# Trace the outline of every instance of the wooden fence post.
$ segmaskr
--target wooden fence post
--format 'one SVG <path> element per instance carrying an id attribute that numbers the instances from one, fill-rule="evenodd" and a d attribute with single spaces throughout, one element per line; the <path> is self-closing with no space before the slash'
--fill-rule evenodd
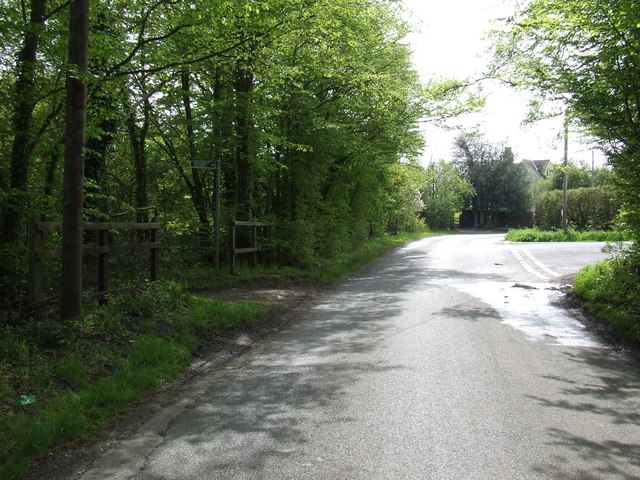
<path id="1" fill-rule="evenodd" d="M 159 278 L 159 260 L 160 250 L 159 233 L 160 225 L 156 222 L 129 223 L 103 222 L 97 223 L 82 223 L 83 231 L 97 231 L 97 246 L 82 246 L 83 256 L 98 256 L 98 264 L 97 293 L 91 296 L 97 298 L 103 304 L 107 299 L 105 295 L 109 291 L 110 255 L 114 253 L 129 251 L 150 250 L 150 281 L 155 283 Z M 45 248 L 44 233 L 60 231 L 62 223 L 58 222 L 42 221 L 41 215 L 37 213 L 28 218 L 28 276 L 27 281 L 29 305 L 35 305 L 43 301 L 42 281 L 43 275 L 43 261 L 47 259 L 56 259 L 61 257 L 62 248 Z M 150 231 L 150 242 L 127 244 L 110 244 L 112 238 L 110 234 L 111 230 L 127 230 Z"/>
<path id="2" fill-rule="evenodd" d="M 272 226 L 272 224 L 266 222 L 246 221 L 242 221 L 232 220 L 230 229 L 231 237 L 231 269 L 231 274 L 235 274 L 235 265 L 237 255 L 251 253 L 253 266 L 258 265 L 258 253 L 261 249 L 258 244 L 258 228 L 263 228 L 262 233 L 264 234 L 269 233 Z M 237 248 L 237 244 L 236 233 L 237 227 L 249 227 L 249 246 L 247 247 Z"/>
<path id="3" fill-rule="evenodd" d="M 37 213 L 29 217 L 28 226 L 28 246 L 29 256 L 28 295 L 28 300 L 30 304 L 34 304 L 38 302 L 42 299 L 42 262 L 39 253 L 42 248 L 42 238 L 41 233 L 38 228 L 38 223 L 41 219 L 41 215 Z"/>

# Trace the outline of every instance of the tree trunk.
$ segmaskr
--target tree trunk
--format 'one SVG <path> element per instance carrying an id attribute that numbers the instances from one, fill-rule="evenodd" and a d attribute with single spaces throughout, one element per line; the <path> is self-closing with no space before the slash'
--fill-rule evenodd
<path id="1" fill-rule="evenodd" d="M 48 162 L 45 178 L 45 183 L 43 193 L 44 197 L 50 202 L 53 196 L 54 192 L 54 188 L 56 175 L 56 171 L 59 163 L 62 150 L 58 144 L 51 150 L 50 154 L 49 164 Z"/>
<path id="2" fill-rule="evenodd" d="M 82 312 L 82 247 L 83 195 L 84 160 L 83 156 L 86 124 L 86 83 L 84 77 L 87 73 L 89 0 L 73 0 L 70 7 L 69 26 L 69 42 L 68 53 L 70 72 L 67 77 L 67 98 L 65 128 L 65 143 L 63 203 L 62 250 L 62 271 L 60 301 L 60 315 L 62 320 L 80 316 Z"/>
<path id="3" fill-rule="evenodd" d="M 137 125 L 135 115 L 132 113 L 127 119 L 127 124 L 129 136 L 133 157 L 135 176 L 135 190 L 134 197 L 135 207 L 142 208 L 148 206 L 147 171 L 147 160 L 146 143 L 150 120 L 150 114 L 151 106 L 147 97 L 144 102 L 143 107 L 143 119 L 141 128 Z M 140 212 L 137 216 L 137 222 L 143 222 L 148 220 L 148 214 Z"/>
<path id="4" fill-rule="evenodd" d="M 237 137 L 236 160 L 236 195 L 237 215 L 243 219 L 252 219 L 253 175 L 250 158 L 250 140 L 251 126 L 250 97 L 253 87 L 253 77 L 251 72 L 245 68 L 238 67 L 236 74 L 236 131 Z"/>
<path id="5" fill-rule="evenodd" d="M 199 233 L 201 245 L 205 246 L 209 244 L 210 230 L 210 225 L 207 213 L 205 193 L 199 170 L 192 168 L 193 193 L 192 198 L 200 223 L 200 229 Z M 183 104 L 185 109 L 185 113 L 187 140 L 189 152 L 189 159 L 191 163 L 196 160 L 195 136 L 193 125 L 193 118 L 191 105 L 190 74 L 189 70 L 185 69 L 181 75 L 181 81 L 183 96 Z"/>
<path id="6" fill-rule="evenodd" d="M 481 212 L 478 204 L 477 199 L 474 199 L 472 203 L 473 216 L 474 220 L 474 228 L 478 228 L 479 225 L 481 221 Z"/>
<path id="7" fill-rule="evenodd" d="M 236 173 L 235 156 L 233 152 L 233 143 L 235 123 L 234 113 L 227 103 L 231 101 L 233 97 L 233 87 L 234 83 L 230 76 L 229 72 L 223 68 L 219 68 L 216 72 L 214 91 L 214 101 L 220 102 L 219 114 L 217 118 L 218 124 L 215 151 L 221 158 L 221 176 L 222 202 L 225 207 L 225 219 L 222 224 L 228 224 L 232 219 L 236 218 L 235 206 L 236 198 L 235 194 L 236 188 Z"/>
<path id="8" fill-rule="evenodd" d="M 17 60 L 17 77 L 15 87 L 15 101 L 13 109 L 13 122 L 14 139 L 11 152 L 10 187 L 12 193 L 2 213 L 2 227 L 0 235 L 0 240 L 4 243 L 12 243 L 18 239 L 22 227 L 21 214 L 25 209 L 26 203 L 25 195 L 28 187 L 29 159 L 32 149 L 32 134 L 31 130 L 35 93 L 35 73 L 37 58 L 37 52 L 43 26 L 46 6 L 46 0 L 32 0 L 29 24 L 25 27 L 24 41 Z"/>
<path id="9" fill-rule="evenodd" d="M 84 203 L 85 215 L 93 221 L 105 217 L 109 207 L 103 194 L 107 167 L 106 163 L 109 148 L 115 138 L 119 125 L 119 101 L 116 107 L 118 92 L 105 66 L 105 60 L 98 50 L 92 57 L 89 67 L 95 77 L 100 78 L 100 82 L 94 83 L 88 93 L 88 102 L 87 118 L 89 134 L 86 139 L 84 177 L 85 175 L 85 196 Z M 115 43 L 120 42 L 121 38 L 112 32 L 111 18 L 104 12 L 98 12 L 90 23 L 90 35 L 107 37 L 109 41 Z M 93 237 L 96 232 L 90 232 L 89 238 Z"/>

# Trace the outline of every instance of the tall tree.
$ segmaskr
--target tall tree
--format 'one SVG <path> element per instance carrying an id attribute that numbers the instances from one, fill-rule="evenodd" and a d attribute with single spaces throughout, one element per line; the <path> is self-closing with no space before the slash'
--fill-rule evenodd
<path id="1" fill-rule="evenodd" d="M 4 208 L 0 210 L 2 214 L 0 241 L 4 243 L 16 242 L 21 230 L 21 211 L 26 207 L 25 196 L 27 190 L 30 158 L 33 146 L 32 127 L 32 117 L 35 104 L 36 66 L 38 49 L 41 38 L 45 20 L 46 0 L 31 0 L 29 19 L 25 26 L 23 43 L 18 54 L 12 124 L 14 137 L 11 153 L 10 168 L 10 181 L 8 187 L 12 190 Z"/>
<path id="2" fill-rule="evenodd" d="M 442 160 L 429 164 L 425 169 L 423 185 L 421 189 L 424 206 L 421 214 L 429 227 L 436 229 L 450 229 L 454 227 L 454 214 L 463 210 L 468 204 L 469 199 L 473 197 L 475 191 L 470 181 L 462 176 L 459 170 L 452 163 Z"/>
<path id="3" fill-rule="evenodd" d="M 147 175 L 147 167 L 148 163 L 147 156 L 147 138 L 150 126 L 150 121 L 151 107 L 149 99 L 145 97 L 143 101 L 141 125 L 138 125 L 136 117 L 136 110 L 132 107 L 126 121 L 133 160 L 134 169 L 135 173 L 134 204 L 136 208 L 143 208 L 149 206 L 149 201 Z M 143 213 L 138 215 L 138 222 L 146 221 L 147 215 Z"/>
<path id="4" fill-rule="evenodd" d="M 532 0 L 506 22 L 503 29 L 496 34 L 496 72 L 511 82 L 531 89 L 546 99 L 560 99 L 569 106 L 575 121 L 600 140 L 600 145 L 608 154 L 617 171 L 623 203 L 623 218 L 635 233 L 636 238 L 640 238 L 640 126 L 640 31 L 638 23 L 640 16 L 640 4 L 634 0 L 578 0 L 569 2 L 562 0 Z"/>
<path id="5" fill-rule="evenodd" d="M 82 255 L 84 152 L 85 140 L 87 83 L 88 45 L 89 0 L 73 0 L 70 7 L 69 24 L 69 72 L 67 78 L 67 95 L 65 141 L 62 242 L 62 272 L 60 296 L 60 313 L 63 320 L 79 316 L 82 311 Z"/>
<path id="6" fill-rule="evenodd" d="M 257 62 L 256 77 L 269 80 L 256 84 L 259 105 L 266 105 L 268 132 L 271 148 L 263 150 L 273 155 L 265 197 L 272 199 L 273 211 L 282 218 L 291 219 L 291 229 L 301 228 L 300 236 L 311 234 L 319 252 L 340 248 L 386 229 L 394 203 L 389 196 L 400 186 L 394 166 L 416 154 L 422 142 L 415 125 L 422 112 L 420 84 L 411 68 L 409 52 L 401 40 L 407 31 L 390 5 L 377 2 L 321 1 L 308 11 L 311 18 L 307 23 L 276 42 L 272 61 L 264 66 Z M 272 68 L 274 61 L 282 67 Z"/>
<path id="7" fill-rule="evenodd" d="M 510 148 L 485 141 L 479 136 L 471 134 L 462 134 L 454 139 L 454 162 L 458 167 L 463 175 L 471 184 L 475 191 L 472 201 L 475 227 L 494 224 L 497 212 L 505 212 L 520 213 L 528 210 L 531 205 L 529 190 L 529 178 L 524 165 L 514 163 L 514 157 Z"/>
<path id="8" fill-rule="evenodd" d="M 222 160 L 222 222 L 238 214 L 277 221 L 278 243 L 284 260 L 303 264 L 346 250 L 359 241 L 389 230 L 420 227 L 414 215 L 420 206 L 414 161 L 423 141 L 416 125 L 421 117 L 436 110 L 446 116 L 457 110 L 438 109 L 436 96 L 450 98 L 458 86 L 424 90 L 411 66 L 410 52 L 403 38 L 407 32 L 397 1 L 361 0 L 207 0 L 195 6 L 181 0 L 155 0 L 147 3 L 122 0 L 92 1 L 90 79 L 87 104 L 85 172 L 81 172 L 73 145 L 78 145 L 68 122 L 65 159 L 73 165 L 65 168 L 65 218 L 90 217 L 92 209 L 68 211 L 82 192 L 77 186 L 85 174 L 85 198 L 104 199 L 105 205 L 91 204 L 103 212 L 151 203 L 159 204 L 169 234 L 208 241 L 214 172 L 193 170 L 189 163 L 195 159 Z M 36 81 L 31 105 L 30 160 L 25 192 L 44 192 L 51 197 L 46 214 L 54 220 L 62 213 L 60 141 L 65 135 L 61 117 L 64 74 L 72 72 L 69 84 L 88 78 L 67 66 L 64 50 L 70 32 L 66 17 L 70 1 L 49 0 L 35 61 Z M 0 36 L 4 44 L 0 64 L 0 115 L 9 120 L 19 56 L 25 37 L 18 27 L 21 0 L 8 0 L 0 6 L 10 19 L 0 22 Z M 5 153 L 12 150 L 15 127 L 7 121 L 0 123 L 0 145 Z M 9 186 L 10 155 L 0 153 L 0 185 Z M 9 268 L 6 284 L 15 284 L 17 269 Z M 46 204 L 35 196 L 28 204 L 40 208 Z M 70 103 L 69 123 L 80 104 Z M 8 259 L 11 250 L 3 243 L 0 254 Z M 79 245 L 65 245 L 66 255 L 75 252 Z M 9 196 L 6 190 L 0 193 L 3 206 Z"/>

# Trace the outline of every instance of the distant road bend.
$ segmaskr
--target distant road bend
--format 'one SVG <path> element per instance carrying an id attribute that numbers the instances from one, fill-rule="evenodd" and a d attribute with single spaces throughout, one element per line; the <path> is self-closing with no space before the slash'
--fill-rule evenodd
<path id="1" fill-rule="evenodd" d="M 622 351 L 608 347 L 555 301 L 557 277 L 575 272 L 582 266 L 604 258 L 600 244 L 517 244 L 504 242 L 502 234 L 439 236 L 415 242 L 396 250 L 345 281 L 319 301 L 301 320 L 226 367 L 201 379 L 191 394 L 152 419 L 131 439 L 112 449 L 76 478 L 154 480 L 199 479 L 447 479 L 576 479 L 640 479 L 640 377 L 637 364 Z"/>

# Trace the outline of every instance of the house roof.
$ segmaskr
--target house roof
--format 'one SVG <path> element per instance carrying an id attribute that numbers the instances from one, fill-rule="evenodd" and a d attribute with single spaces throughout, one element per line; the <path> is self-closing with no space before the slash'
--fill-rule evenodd
<path id="1" fill-rule="evenodd" d="M 539 177 L 544 179 L 547 178 L 545 173 L 550 162 L 551 161 L 547 159 L 543 160 L 528 160 L 524 159 L 523 162 L 531 168 Z"/>

